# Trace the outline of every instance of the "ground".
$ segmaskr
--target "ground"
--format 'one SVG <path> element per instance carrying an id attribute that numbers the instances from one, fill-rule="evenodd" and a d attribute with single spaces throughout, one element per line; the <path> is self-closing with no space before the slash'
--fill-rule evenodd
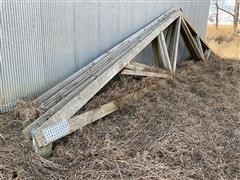
<path id="1" fill-rule="evenodd" d="M 160 80 L 162 85 L 157 89 L 140 100 L 134 102 L 109 116 L 78 131 L 54 144 L 53 156 L 47 160 L 33 153 L 29 144 L 21 137 L 22 121 L 14 118 L 12 113 L 0 115 L 0 179 L 113 179 L 217 179 L 240 179 L 240 106 L 239 89 L 240 61 L 219 60 L 214 57 L 207 63 L 190 61 L 179 67 L 173 80 Z"/>

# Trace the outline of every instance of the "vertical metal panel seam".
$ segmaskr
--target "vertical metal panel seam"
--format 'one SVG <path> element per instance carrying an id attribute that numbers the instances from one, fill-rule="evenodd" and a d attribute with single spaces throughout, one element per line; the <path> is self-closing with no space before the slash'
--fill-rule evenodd
<path id="1" fill-rule="evenodd" d="M 74 16 L 76 16 L 75 11 L 75 2 L 72 2 L 73 14 L 72 12 L 73 18 L 73 31 L 74 29 L 73 35 L 74 39 L 73 40 L 74 56 L 75 60 L 74 58 L 75 62 L 75 71 L 79 70 L 78 69 L 77 67 L 77 63 L 76 48 L 76 23 L 75 25 L 76 21 L 76 17 Z"/>
<path id="2" fill-rule="evenodd" d="M 24 27 L 24 23 L 28 23 L 29 22 L 25 22 L 26 20 L 26 15 L 25 8 L 28 7 L 29 4 L 28 3 L 24 4 L 24 2 L 19 1 L 21 2 L 17 2 L 13 5 L 17 6 L 15 7 L 17 10 L 17 14 L 13 13 L 12 13 L 15 17 L 19 17 L 18 20 L 21 23 L 17 23 L 19 31 L 21 28 L 21 31 L 17 32 L 15 30 L 16 35 L 18 38 L 18 44 L 21 43 L 20 47 L 21 51 L 16 50 L 16 57 L 19 58 L 18 61 L 19 61 L 21 56 L 22 56 L 21 63 L 21 64 L 24 63 L 24 65 L 27 60 L 29 61 L 26 56 L 30 53 L 29 52 L 30 49 L 27 50 L 27 52 L 23 53 L 26 45 L 26 42 L 28 39 L 29 34 L 27 33 L 26 32 L 26 28 Z M 17 79 L 18 77 L 17 83 L 20 84 L 16 87 L 18 87 L 18 89 L 15 88 L 15 89 L 18 94 L 17 96 L 22 99 L 21 95 L 23 94 L 23 89 L 24 89 L 23 85 L 26 85 L 24 84 L 28 82 L 23 83 L 20 82 L 23 81 L 24 75 L 23 73 L 26 73 L 26 71 L 29 67 L 30 64 L 31 66 L 31 62 L 28 63 L 26 62 L 26 69 L 24 70 L 22 70 L 18 67 L 16 74 Z M 23 77 L 22 78 L 18 76 L 17 76 L 17 72 L 19 72 Z M 28 91 L 26 87 L 25 93 L 26 92 Z M 24 37 L 24 34 L 28 35 Z M 23 41 L 23 37 L 24 39 L 25 41 Z M 25 21 L 24 20 L 25 17 Z M 22 85 L 20 85 L 21 83 Z M 17 102 L 17 99 L 16 100 Z"/>
<path id="3" fill-rule="evenodd" d="M 5 34 L 6 30 L 6 28 L 9 28 L 6 25 L 6 14 L 7 16 L 6 9 L 6 2 L 4 1 L 2 1 L 2 14 L 1 18 L 2 30 L 2 42 L 3 46 L 0 48 L 2 48 L 1 50 L 3 58 L 2 59 L 2 68 L 1 66 L 2 74 L 2 86 L 3 84 L 2 88 L 4 97 L 4 104 L 2 106 L 2 111 L 8 110 L 4 108 L 8 102 L 7 103 L 6 97 L 8 93 L 6 90 L 5 84 L 6 82 L 6 75 L 5 70 L 6 55 L 9 50 L 10 49 L 6 49 L 6 45 L 10 43 L 7 41 L 6 41 L 8 34 Z M 4 32 L 4 36 L 3 34 Z"/>
<path id="4" fill-rule="evenodd" d="M 3 39 L 2 35 L 3 37 L 2 32 L 2 7 L 3 3 L 2 5 L 3 1 L 2 3 L 3 0 L 0 0 L 0 111 L 1 113 L 1 108 L 4 104 L 4 98 L 3 83 L 3 78 L 2 80 L 3 76 L 2 67 L 3 61 L 2 63 L 3 59 L 3 52 L 2 54 L 3 46 L 3 41 L 2 37 Z"/>
<path id="5" fill-rule="evenodd" d="M 5 9 L 6 15 L 5 24 L 3 24 L 7 27 L 6 35 L 7 33 L 7 35 L 6 39 L 5 39 L 8 44 L 8 46 L 6 48 L 7 54 L 8 55 L 8 59 L 4 59 L 4 69 L 5 73 L 4 82 L 5 83 L 9 83 L 12 76 L 11 77 L 12 73 L 13 72 L 8 72 L 7 69 L 9 65 L 11 57 L 10 54 L 12 53 L 10 48 L 7 48 L 8 47 L 10 47 L 10 38 L 12 41 L 11 34 L 9 35 L 7 32 L 10 32 L 10 29 L 9 24 L 7 20 L 8 19 L 12 20 L 10 19 L 12 18 L 10 14 L 9 3 L 10 5 L 11 1 L 7 2 L 6 0 L 5 2 L 6 4 Z M 8 99 L 10 98 L 10 93 L 8 89 L 6 87 L 4 83 L 5 90 L 5 97 L 6 101 L 9 101 L 5 103 L 7 104 L 7 105 L 12 102 Z M 10 85 L 9 87 L 12 89 Z"/>
<path id="6" fill-rule="evenodd" d="M 40 28 L 41 44 L 42 56 L 42 60 L 44 72 L 43 71 L 45 82 L 45 88 L 43 89 L 47 90 L 47 72 L 46 67 L 47 69 L 46 64 L 46 53 L 44 48 L 44 44 L 43 29 L 43 23 L 42 10 L 43 6 L 42 8 L 42 3 L 45 3 L 41 1 L 39 3 L 40 24 Z"/>

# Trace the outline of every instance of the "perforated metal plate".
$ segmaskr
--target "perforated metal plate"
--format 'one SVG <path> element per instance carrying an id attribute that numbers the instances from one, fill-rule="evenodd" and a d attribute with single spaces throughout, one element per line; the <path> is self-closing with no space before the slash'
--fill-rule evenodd
<path id="1" fill-rule="evenodd" d="M 33 128 L 32 130 L 31 128 L 31 132 L 30 130 L 32 137 L 34 135 L 37 129 L 38 128 Z"/>
<path id="2" fill-rule="evenodd" d="M 46 143 L 51 142 L 60 138 L 63 137 L 63 136 L 68 134 L 70 130 L 70 126 L 67 120 L 65 120 L 52 126 L 46 128 L 42 130 L 42 134 L 44 139 Z"/>

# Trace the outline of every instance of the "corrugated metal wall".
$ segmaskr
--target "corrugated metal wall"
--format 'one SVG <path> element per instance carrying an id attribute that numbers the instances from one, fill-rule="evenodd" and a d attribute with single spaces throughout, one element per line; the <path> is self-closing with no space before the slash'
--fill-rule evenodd
<path id="1" fill-rule="evenodd" d="M 64 2 L 62 1 L 48 1 L 30 0 L 24 1 L 12 0 L 0 0 L 0 18 L 1 22 L 0 33 L 1 42 L 0 75 L 0 111 L 7 111 L 18 100 L 25 97 L 36 97 L 86 64 L 101 54 L 129 36 L 159 16 L 165 11 L 172 7 L 183 9 L 184 13 L 200 33 L 203 37 L 206 29 L 210 0 L 194 1 L 178 1 L 174 0 L 162 1 L 150 1 L 146 0 L 136 1 L 75 1 Z"/>

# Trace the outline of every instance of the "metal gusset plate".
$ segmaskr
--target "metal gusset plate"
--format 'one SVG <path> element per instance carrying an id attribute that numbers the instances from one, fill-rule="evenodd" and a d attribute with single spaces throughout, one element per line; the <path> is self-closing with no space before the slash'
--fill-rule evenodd
<path id="1" fill-rule="evenodd" d="M 47 143 L 64 136 L 69 133 L 70 130 L 70 126 L 67 120 L 63 120 L 65 121 L 62 121 L 52 126 L 46 128 L 42 130 L 42 134 L 45 141 Z"/>

